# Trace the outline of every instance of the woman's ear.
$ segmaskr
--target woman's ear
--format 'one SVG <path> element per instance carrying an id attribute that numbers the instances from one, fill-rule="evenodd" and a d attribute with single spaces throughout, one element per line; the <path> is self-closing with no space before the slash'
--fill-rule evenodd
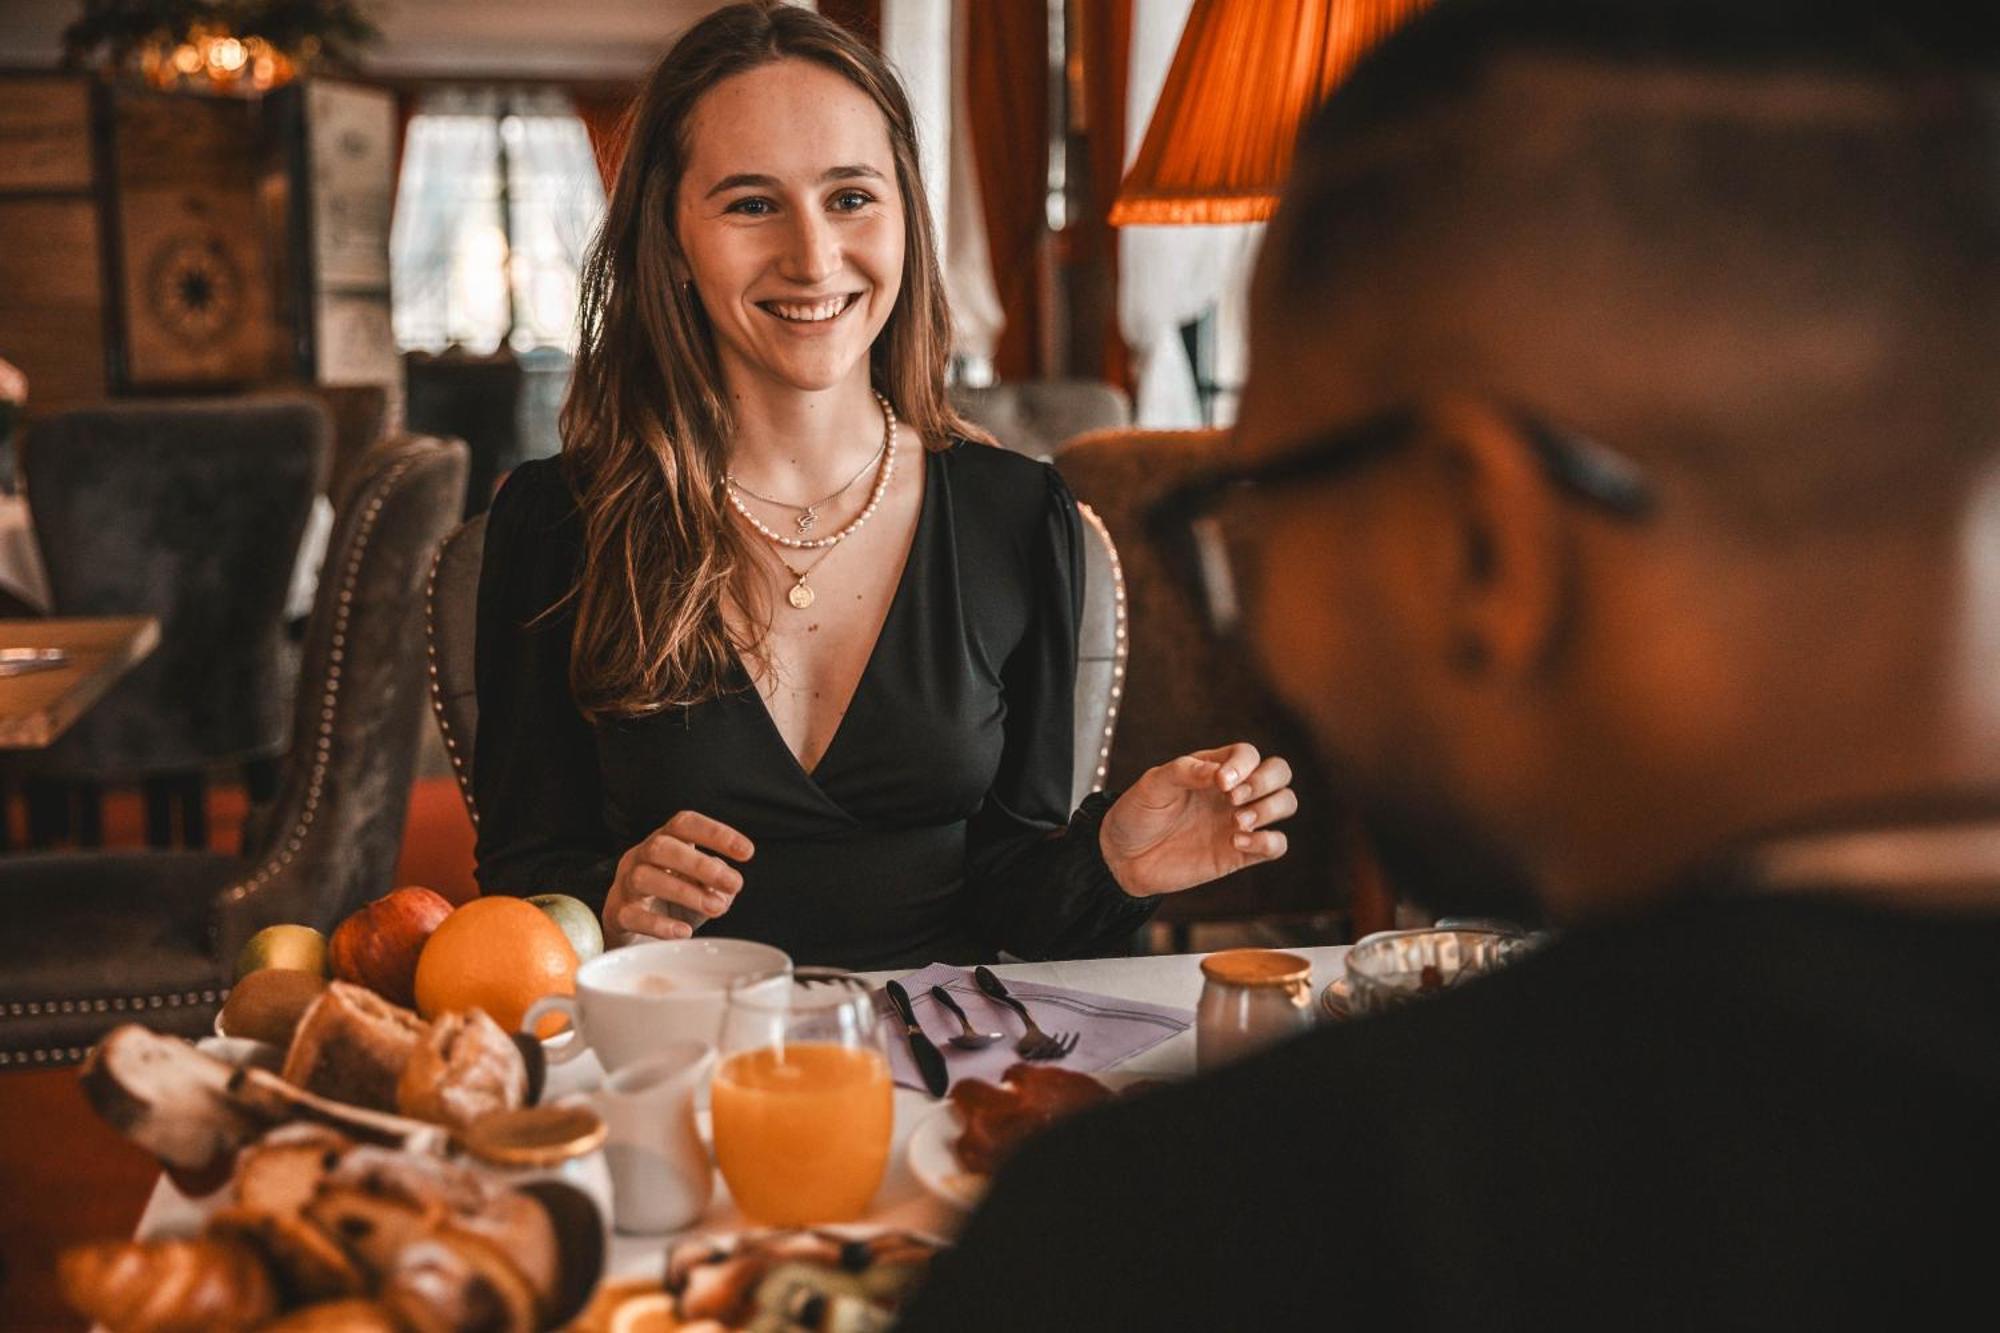
<path id="1" fill-rule="evenodd" d="M 1531 443 L 1505 415 L 1478 401 L 1448 400 L 1426 411 L 1422 447 L 1430 452 L 1446 478 L 1443 496 L 1459 554 L 1445 615 L 1449 665 L 1460 674 L 1520 678 L 1539 672 L 1551 658 L 1567 615 L 1569 560 L 1565 512 Z"/>

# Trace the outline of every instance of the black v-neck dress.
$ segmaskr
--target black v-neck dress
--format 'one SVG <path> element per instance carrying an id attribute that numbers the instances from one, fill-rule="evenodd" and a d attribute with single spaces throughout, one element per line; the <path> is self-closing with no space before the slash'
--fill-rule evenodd
<path id="1" fill-rule="evenodd" d="M 582 524 L 558 460 L 533 461 L 515 469 L 489 511 L 478 603 L 474 788 L 478 808 L 477 877 L 485 893 L 570 893 L 601 909 L 620 855 L 680 810 L 696 810 L 743 831 L 757 846 L 735 904 L 703 932 L 761 940 L 786 950 L 796 961 L 867 969 L 992 959 L 998 950 L 1029 959 L 1127 952 L 1153 901 L 1125 895 L 1104 864 L 1096 835 L 1108 798 L 1094 795 L 1071 817 L 1073 702 L 1083 578 L 1083 535 L 1075 501 L 1053 468 L 996 447 L 961 442 L 929 455 L 920 517 L 902 577 L 847 712 L 815 770 L 802 770 L 746 673 L 734 694 L 632 720 L 588 722 L 567 686 L 573 616 L 565 611 L 530 624 L 569 590 L 582 555 Z"/>

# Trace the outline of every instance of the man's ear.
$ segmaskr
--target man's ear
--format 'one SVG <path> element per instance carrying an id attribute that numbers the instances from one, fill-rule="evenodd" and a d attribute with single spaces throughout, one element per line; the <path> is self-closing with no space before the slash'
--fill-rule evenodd
<path id="1" fill-rule="evenodd" d="M 1551 657 L 1567 613 L 1569 557 L 1565 510 L 1530 442 L 1506 415 L 1480 402 L 1455 398 L 1428 406 L 1421 445 L 1443 470 L 1448 518 L 1459 549 L 1450 599 L 1444 610 L 1451 665 L 1462 674 L 1492 674 L 1502 679 L 1528 677 L 1543 668 Z"/>

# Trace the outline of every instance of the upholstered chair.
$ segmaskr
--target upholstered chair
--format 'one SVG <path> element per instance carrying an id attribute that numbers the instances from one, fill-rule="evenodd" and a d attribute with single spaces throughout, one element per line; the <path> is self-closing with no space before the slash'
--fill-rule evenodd
<path id="1" fill-rule="evenodd" d="M 1004 381 L 983 388 L 952 387 L 952 404 L 967 418 L 991 432 L 1002 446 L 1045 461 L 1067 440 L 1090 431 L 1127 426 L 1132 416 L 1130 401 L 1121 389 L 1099 381 L 1082 379 Z"/>
<path id="2" fill-rule="evenodd" d="M 1281 754 L 1293 765 L 1301 812 L 1287 826 L 1288 856 L 1166 900 L 1157 919 L 1175 928 L 1178 945 L 1187 947 L 1192 923 L 1345 911 L 1356 934 L 1390 925 L 1390 907 L 1354 832 L 1350 810 L 1313 761 L 1314 752 L 1303 729 L 1257 682 L 1242 655 L 1214 642 L 1200 623 L 1188 592 L 1143 527 L 1143 515 L 1150 502 L 1183 479 L 1223 461 L 1228 438 L 1220 431 L 1162 432 L 1112 429 L 1073 440 L 1056 453 L 1055 463 L 1078 497 L 1098 512 L 1120 551 L 1127 605 L 1129 643 L 1117 731 L 1107 759 L 1106 784 L 1121 789 L 1153 765 L 1192 750 L 1245 739 L 1267 754 Z"/>
<path id="3" fill-rule="evenodd" d="M 284 750 L 290 693 L 282 644 L 286 601 L 295 559 L 329 454 L 329 425 L 324 411 L 310 399 L 273 397 L 128 403 L 72 411 L 38 422 L 27 434 L 23 455 L 29 505 L 49 584 L 51 614 L 65 616 L 152 615 L 160 621 L 160 645 L 46 751 L 18 757 L 18 771 L 83 791 L 83 841 L 95 842 L 96 783 L 146 782 L 153 844 L 168 845 L 167 800 L 180 804 L 186 844 L 206 845 L 202 777 L 213 765 L 270 762 Z"/>
<path id="4" fill-rule="evenodd" d="M 290 921 L 326 931 L 354 908 L 391 888 L 424 720 L 423 601 L 433 550 L 462 512 L 466 451 L 459 442 L 407 436 L 385 441 L 361 462 L 341 508 L 306 634 L 293 731 L 272 813 L 244 857 L 192 851 L 63 853 L 0 858 L 0 1067 L 73 1063 L 108 1027 L 129 1019 L 193 1037 L 209 1031 L 242 943 L 263 926 Z"/>
<path id="5" fill-rule="evenodd" d="M 485 516 L 481 514 L 458 527 L 441 543 L 432 571 L 427 598 L 430 694 L 433 711 L 464 800 L 475 828 L 479 818 L 471 786 L 478 720 L 474 670 L 477 588 L 483 552 Z M 1102 522 L 1085 506 L 1085 593 L 1079 649 L 1079 668 L 1074 710 L 1075 726 L 1072 807 L 1101 785 L 1117 721 L 1125 652 L 1125 600 L 1117 553 Z"/>

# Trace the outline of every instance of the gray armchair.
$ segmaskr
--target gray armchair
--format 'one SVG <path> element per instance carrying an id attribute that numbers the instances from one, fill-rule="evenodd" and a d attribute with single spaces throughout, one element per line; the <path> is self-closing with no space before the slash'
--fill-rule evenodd
<path id="1" fill-rule="evenodd" d="M 145 782 L 153 845 L 171 845 L 170 807 L 179 805 L 185 844 L 206 846 L 203 774 L 217 764 L 238 764 L 265 772 L 285 747 L 289 684 L 283 629 L 291 571 L 330 449 L 325 411 L 309 399 L 272 397 L 123 403 L 68 412 L 37 423 L 26 435 L 22 457 L 35 533 L 48 574 L 51 615 L 72 616 L 151 615 L 161 624 L 160 646 L 46 751 L 17 757 L 14 767 L 45 790 L 52 783 L 82 794 L 82 842 L 97 843 L 97 783 Z"/>
<path id="2" fill-rule="evenodd" d="M 422 722 L 424 674 L 419 635 L 431 551 L 461 512 L 467 467 L 464 445 L 420 436 L 387 440 L 362 462 L 340 510 L 305 640 L 293 735 L 271 816 L 242 858 L 207 852 L 112 852 L 30 855 L 0 861 L 0 1068 L 74 1063 L 107 1028 L 134 1017 L 164 1030 L 195 1036 L 207 1031 L 228 987 L 232 962 L 245 939 L 265 925 L 294 921 L 326 930 L 355 907 L 392 886 Z"/>
<path id="3" fill-rule="evenodd" d="M 954 407 L 970 420 L 991 432 L 1003 447 L 1043 460 L 1051 458 L 1065 441 L 1090 431 L 1128 426 L 1132 417 L 1131 403 L 1123 391 L 1107 383 L 1085 379 L 1005 381 L 981 388 L 954 386 L 950 392 Z"/>

